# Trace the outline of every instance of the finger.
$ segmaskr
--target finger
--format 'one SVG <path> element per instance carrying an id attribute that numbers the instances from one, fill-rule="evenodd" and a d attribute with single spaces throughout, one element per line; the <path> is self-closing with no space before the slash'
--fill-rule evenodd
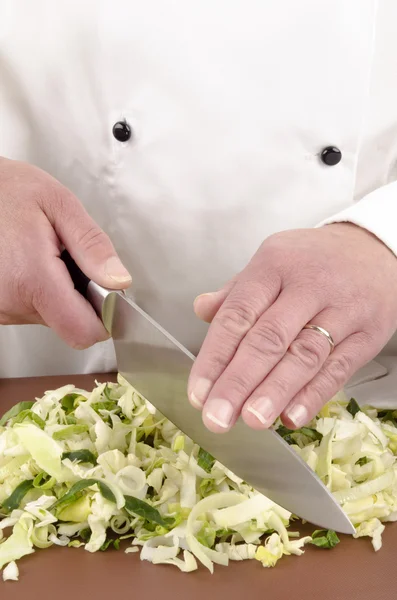
<path id="1" fill-rule="evenodd" d="M 220 290 L 215 292 L 202 294 L 197 297 L 194 302 L 194 310 L 198 318 L 208 323 L 212 322 L 216 314 L 233 288 L 236 282 L 236 278 L 234 278 Z"/>
<path id="2" fill-rule="evenodd" d="M 48 327 L 47 326 L 47 325 L 41 316 L 37 313 L 36 313 L 28 317 L 22 318 L 21 318 L 19 323 L 17 324 L 26 325 L 32 325 L 30 324 L 36 325 L 40 325 Z"/>
<path id="3" fill-rule="evenodd" d="M 356 371 L 372 359 L 375 354 L 372 341 L 367 334 L 362 332 L 353 334 L 342 342 L 328 358 L 319 372 L 290 402 L 282 415 L 283 422 L 290 428 L 298 428 L 309 422 L 316 415 L 323 405 L 339 392 Z"/>
<path id="4" fill-rule="evenodd" d="M 293 340 L 283 358 L 256 389 L 244 404 L 242 411 L 242 417 L 249 426 L 258 429 L 270 427 L 275 420 L 300 390 L 316 376 L 331 353 L 331 346 L 326 336 L 312 329 L 302 329 L 297 337 Z M 332 337 L 335 345 L 339 344 L 353 332 L 356 324 L 352 322 L 346 323 L 344 314 L 340 311 L 333 309 L 326 309 L 312 319 L 312 323 L 319 325 L 327 331 L 332 332 Z"/>
<path id="5" fill-rule="evenodd" d="M 258 386 L 284 356 L 290 344 L 317 310 L 317 300 L 313 294 L 302 300 L 301 290 L 291 291 L 284 289 L 274 304 L 263 314 L 241 343 L 235 355 L 215 384 L 211 391 L 203 409 L 203 419 L 206 426 L 213 431 L 227 430 L 232 426 L 240 414 L 243 404 Z"/>
<path id="6" fill-rule="evenodd" d="M 210 327 L 198 356 L 193 366 L 189 380 L 188 389 L 189 398 L 192 404 L 197 407 L 202 407 L 213 385 L 220 376 L 233 357 L 241 341 L 256 322 L 260 316 L 276 299 L 280 290 L 280 282 L 274 278 L 270 278 L 261 282 L 252 282 L 240 281 L 235 285 L 217 313 Z"/>
<path id="7" fill-rule="evenodd" d="M 0 314 L 0 325 L 42 325 L 46 326 L 46 324 L 40 315 L 36 313 L 32 313 L 31 315 L 26 315 L 22 316 L 20 315 L 4 314 Z"/>
<path id="8" fill-rule="evenodd" d="M 58 195 L 55 205 L 50 214 L 46 213 L 58 236 L 77 264 L 88 277 L 102 286 L 115 289 L 125 289 L 131 284 L 131 277 L 119 258 L 110 239 L 88 214 L 78 199 L 67 189 L 63 187 L 63 194 Z"/>
<path id="9" fill-rule="evenodd" d="M 109 337 L 107 332 L 91 305 L 75 290 L 71 279 L 64 263 L 58 257 L 52 257 L 43 269 L 40 282 L 36 283 L 36 290 L 33 295 L 33 306 L 45 323 L 50 327 L 70 346 L 77 349 L 86 348 Z"/>

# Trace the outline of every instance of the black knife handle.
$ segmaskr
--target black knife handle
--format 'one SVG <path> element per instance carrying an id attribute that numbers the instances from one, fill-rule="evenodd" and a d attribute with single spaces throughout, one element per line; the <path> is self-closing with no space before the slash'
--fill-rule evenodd
<path id="1" fill-rule="evenodd" d="M 60 257 L 66 266 L 73 282 L 75 288 L 83 297 L 87 299 L 87 295 L 88 287 L 90 280 L 83 272 L 78 266 L 69 253 L 66 249 L 62 252 Z"/>

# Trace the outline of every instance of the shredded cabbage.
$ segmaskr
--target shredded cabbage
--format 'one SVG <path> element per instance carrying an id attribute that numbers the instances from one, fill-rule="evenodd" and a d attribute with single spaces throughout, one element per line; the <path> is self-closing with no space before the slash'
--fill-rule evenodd
<path id="1" fill-rule="evenodd" d="M 16 561 L 12 561 L 4 568 L 3 573 L 3 581 L 18 581 L 19 579 L 19 570 L 15 562 Z"/>
<path id="2" fill-rule="evenodd" d="M 256 560 L 266 567 L 273 567 L 285 555 L 301 555 L 307 543 L 322 548 L 331 548 L 340 542 L 334 531 L 315 531 L 312 535 L 299 538 L 299 533 L 288 529 L 294 515 L 256 491 L 196 445 L 160 414 L 119 375 L 117 383 L 98 384 L 91 393 L 70 385 L 45 393 L 42 399 L 14 406 L 0 421 L 0 564 L 4 580 L 18 580 L 17 560 L 39 549 L 57 545 L 95 552 L 128 544 L 125 553 L 140 552 L 140 558 L 155 564 L 170 564 L 185 572 L 196 570 L 200 562 L 213 573 L 214 564 L 227 565 L 230 560 Z M 340 395 L 327 404 L 310 424 L 297 431 L 288 430 L 278 421 L 274 426 L 279 433 L 324 481 L 356 527 L 355 537 L 370 536 L 375 551 L 380 549 L 384 522 L 397 520 L 397 412 L 359 407 L 353 399 L 349 403 Z"/>

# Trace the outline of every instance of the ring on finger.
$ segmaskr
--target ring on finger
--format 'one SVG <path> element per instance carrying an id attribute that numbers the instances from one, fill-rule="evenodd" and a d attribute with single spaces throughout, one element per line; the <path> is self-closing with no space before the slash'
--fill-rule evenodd
<path id="1" fill-rule="evenodd" d="M 330 353 L 332 353 L 335 347 L 335 344 L 331 334 L 325 329 L 323 327 L 312 324 L 306 324 L 303 329 L 307 329 L 315 331 L 320 334 L 324 336 L 328 340 L 330 347 Z"/>

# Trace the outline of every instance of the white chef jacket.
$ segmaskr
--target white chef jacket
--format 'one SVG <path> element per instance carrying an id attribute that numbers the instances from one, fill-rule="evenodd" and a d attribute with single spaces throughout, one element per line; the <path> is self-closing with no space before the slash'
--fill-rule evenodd
<path id="1" fill-rule="evenodd" d="M 264 239 L 276 231 L 347 220 L 369 229 L 397 253 L 397 1 L 389 0 L 173 0 L 2 0 L 0 7 L 0 155 L 39 165 L 71 189 L 110 237 L 133 278 L 132 293 L 139 304 L 193 352 L 197 352 L 207 329 L 193 314 L 192 303 L 198 293 L 215 290 L 244 267 Z M 8 326 L 0 328 L 0 377 L 105 371 L 117 368 L 111 341 L 82 352 L 70 349 L 49 330 L 40 326 Z M 394 360 L 379 359 L 386 367 L 374 365 L 364 374 L 372 394 L 379 395 L 384 380 L 391 381 Z M 120 143 L 112 133 L 116 122 L 125 122 L 131 130 L 131 139 Z M 339 151 L 342 157 L 338 165 L 325 162 Z M 393 396 L 393 385 L 389 386 L 383 399 Z M 385 373 L 390 372 L 372 387 L 374 378 Z M 393 355 L 393 343 L 386 352 Z"/>

